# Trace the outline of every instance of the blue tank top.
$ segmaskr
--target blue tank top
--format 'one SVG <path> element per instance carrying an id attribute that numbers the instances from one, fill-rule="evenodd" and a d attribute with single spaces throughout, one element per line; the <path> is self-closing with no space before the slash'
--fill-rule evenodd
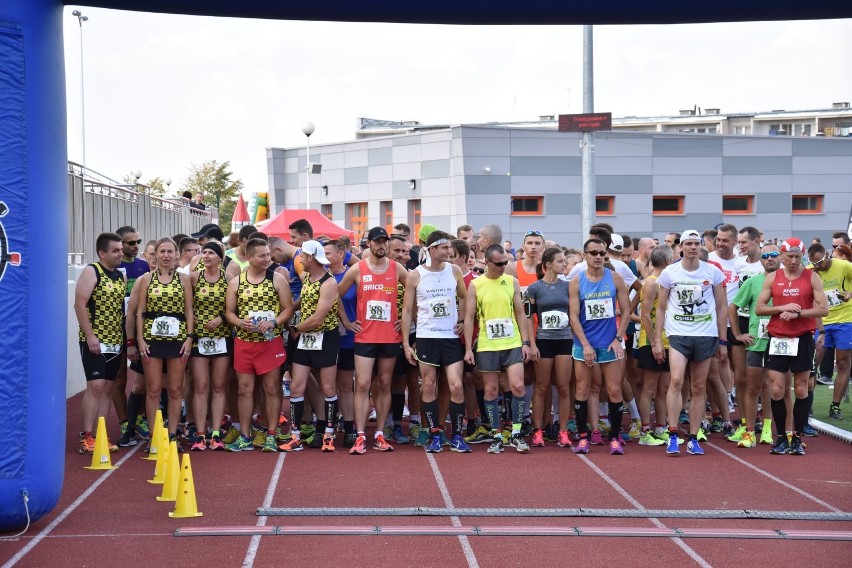
<path id="1" fill-rule="evenodd" d="M 346 314 L 350 322 L 356 320 L 357 290 L 357 286 L 352 285 L 341 299 Z M 344 349 L 354 349 L 354 333 L 347 330 L 345 335 L 340 336 L 340 341 L 339 348 Z M 340 284 L 348 269 L 339 274 L 333 274 L 336 281 Z"/>
<path id="2" fill-rule="evenodd" d="M 303 283 L 301 279 L 301 274 L 295 274 L 294 258 L 299 255 L 302 249 L 298 249 L 292 258 L 282 265 L 287 269 L 290 274 L 290 279 L 289 284 L 294 302 L 300 298 Z"/>
<path id="3" fill-rule="evenodd" d="M 607 348 L 615 338 L 617 331 L 615 312 L 615 305 L 617 296 L 615 283 L 610 270 L 604 269 L 603 278 L 598 282 L 592 282 L 586 278 L 586 270 L 579 273 L 580 322 L 588 342 L 594 348 Z"/>

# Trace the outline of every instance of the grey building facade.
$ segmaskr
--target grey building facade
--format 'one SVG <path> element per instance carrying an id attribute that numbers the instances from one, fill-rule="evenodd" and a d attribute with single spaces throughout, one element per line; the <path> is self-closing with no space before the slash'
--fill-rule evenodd
<path id="1" fill-rule="evenodd" d="M 517 243 L 525 231 L 536 228 L 560 244 L 576 246 L 582 243 L 580 210 L 581 164 L 578 134 L 562 133 L 544 128 L 513 128 L 498 126 L 462 126 L 311 147 L 311 163 L 322 163 L 322 173 L 310 175 L 311 206 L 357 232 L 374 225 L 391 226 L 402 221 L 416 227 L 425 222 L 450 231 L 467 222 L 476 230 L 484 224 L 497 223 L 503 228 L 504 238 Z M 733 136 L 697 134 L 602 132 L 595 135 L 596 222 L 607 221 L 620 233 L 661 238 L 670 231 L 681 232 L 688 228 L 703 230 L 725 221 L 740 227 L 751 225 L 763 230 L 767 239 L 794 235 L 808 242 L 816 236 L 829 244 L 831 232 L 847 229 L 852 198 L 852 140 L 847 138 Z M 267 154 L 271 212 L 306 207 L 306 148 L 269 148 Z"/>

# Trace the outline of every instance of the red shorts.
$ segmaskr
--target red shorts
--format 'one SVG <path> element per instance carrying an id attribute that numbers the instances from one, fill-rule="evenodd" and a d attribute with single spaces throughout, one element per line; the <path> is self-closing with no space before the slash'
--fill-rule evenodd
<path id="1" fill-rule="evenodd" d="M 234 368 L 237 373 L 246 374 L 263 375 L 283 365 L 286 359 L 286 353 L 281 336 L 270 341 L 254 342 L 245 341 L 239 338 L 234 339 Z"/>

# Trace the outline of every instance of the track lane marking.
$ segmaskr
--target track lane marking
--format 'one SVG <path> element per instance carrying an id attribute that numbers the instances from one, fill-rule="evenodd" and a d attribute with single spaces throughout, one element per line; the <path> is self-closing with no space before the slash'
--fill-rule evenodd
<path id="1" fill-rule="evenodd" d="M 269 508 L 271 504 L 284 464 L 286 452 L 280 452 L 263 502 L 263 508 Z M 256 557 L 260 542 L 261 535 L 253 535 L 250 542 L 242 564 L 242 568 L 252 568 Z M 265 526 L 268 518 L 267 516 L 259 516 L 256 526 L 260 527 Z"/>
<path id="2" fill-rule="evenodd" d="M 440 491 L 444 503 L 447 508 L 455 508 L 447 487 L 445 483 L 436 461 L 431 453 L 426 453 L 427 461 L 429 462 L 432 472 Z M 458 535 L 458 539 L 460 543 L 467 561 L 469 568 L 479 568 L 478 562 L 466 535 Z M 454 527 L 463 527 L 458 516 L 451 516 L 450 519 Z"/>

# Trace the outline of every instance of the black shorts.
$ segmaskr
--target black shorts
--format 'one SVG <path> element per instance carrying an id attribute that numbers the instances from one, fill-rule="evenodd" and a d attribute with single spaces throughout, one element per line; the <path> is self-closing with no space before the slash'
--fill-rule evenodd
<path id="1" fill-rule="evenodd" d="M 815 352 L 815 344 L 814 335 L 809 332 L 799 337 L 797 354 L 795 356 L 775 355 L 770 355 L 771 341 L 767 346 L 764 361 L 766 369 L 782 373 L 798 373 L 812 370 Z"/>
<path id="2" fill-rule="evenodd" d="M 143 366 L 141 362 L 141 357 L 138 357 L 134 360 L 130 359 L 129 369 L 139 374 L 144 375 L 144 370 Z"/>
<path id="3" fill-rule="evenodd" d="M 355 367 L 354 362 L 354 348 L 341 348 L 339 352 L 337 364 L 338 370 L 349 371 L 354 371 Z"/>
<path id="4" fill-rule="evenodd" d="M 573 339 L 537 339 L 536 342 L 539 352 L 541 358 L 546 359 L 551 359 L 557 356 L 566 356 L 571 357 L 573 346 Z"/>
<path id="5" fill-rule="evenodd" d="M 661 373 L 670 371 L 668 357 L 666 357 L 663 363 L 659 363 L 653 355 L 653 350 L 651 345 L 644 346 L 641 346 L 637 351 L 638 354 L 637 359 L 639 368 L 653 372 Z"/>
<path id="6" fill-rule="evenodd" d="M 746 362 L 748 367 L 765 368 L 765 352 L 759 351 L 754 351 L 746 350 Z"/>
<path id="7" fill-rule="evenodd" d="M 322 348 L 318 350 L 310 350 L 299 348 L 297 343 L 293 356 L 293 364 L 319 369 L 331 367 L 337 365 L 338 358 L 340 350 L 339 346 L 340 338 L 337 328 L 323 332 Z"/>
<path id="8" fill-rule="evenodd" d="M 356 342 L 354 346 L 354 354 L 358 356 L 376 359 L 377 358 L 398 358 L 402 351 L 401 343 L 358 343 Z"/>
<path id="9" fill-rule="evenodd" d="M 729 350 L 729 354 L 732 346 L 744 346 L 745 344 L 737 340 L 736 339 L 730 327 L 728 327 L 727 330 L 728 352 Z M 748 333 L 749 327 L 749 317 L 738 317 L 740 329 L 742 333 Z"/>
<path id="10" fill-rule="evenodd" d="M 168 341 L 158 340 L 148 341 L 149 355 L 152 358 L 168 359 L 175 358 L 180 358 L 181 356 L 180 352 L 184 342 L 179 340 Z"/>
<path id="11" fill-rule="evenodd" d="M 286 334 L 286 341 L 285 345 L 286 357 L 285 362 L 283 367 L 285 371 L 289 370 L 291 367 L 296 348 L 297 341 L 288 331 Z"/>
<path id="12" fill-rule="evenodd" d="M 126 359 L 123 357 L 124 347 L 120 353 L 102 353 L 98 355 L 92 354 L 89 350 L 86 342 L 79 342 L 81 358 L 85 376 L 87 381 L 94 380 L 105 380 L 114 381 L 117 377 L 120 365 Z"/>
<path id="13" fill-rule="evenodd" d="M 417 369 L 418 365 L 411 365 L 405 355 L 404 349 L 402 349 L 397 359 L 393 373 L 394 377 L 405 375 L 412 369 Z M 413 332 L 409 334 L 409 346 L 415 346 L 416 342 L 416 333 Z"/>
<path id="14" fill-rule="evenodd" d="M 191 353 L 191 357 L 213 358 L 233 356 L 234 350 L 234 344 L 233 337 L 229 336 L 225 338 L 225 353 L 207 354 L 199 352 L 199 348 L 198 341 L 195 342 Z"/>
<path id="15" fill-rule="evenodd" d="M 464 349 L 457 337 L 452 338 L 422 338 L 418 339 L 415 348 L 416 356 L 419 362 L 428 365 L 437 367 L 442 366 L 448 366 L 462 361 L 464 357 Z"/>
<path id="16" fill-rule="evenodd" d="M 634 345 L 634 334 L 626 334 L 624 340 L 624 348 L 625 356 L 634 356 L 633 343 Z"/>

